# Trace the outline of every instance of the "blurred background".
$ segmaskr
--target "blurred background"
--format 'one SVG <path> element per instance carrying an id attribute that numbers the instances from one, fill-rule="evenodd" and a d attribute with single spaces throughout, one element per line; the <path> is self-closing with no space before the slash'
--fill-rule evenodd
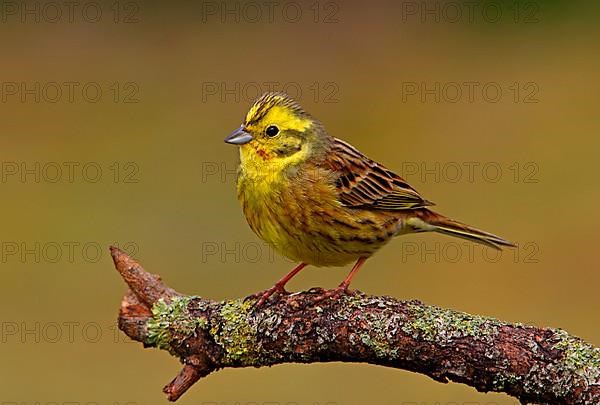
<path id="1" fill-rule="evenodd" d="M 352 286 L 371 294 L 384 294 L 516 322 L 562 328 L 597 345 L 600 341 L 598 309 L 599 261 L 596 252 L 600 192 L 595 165 L 600 144 L 598 3 L 545 1 L 448 2 L 430 1 L 347 2 L 321 0 L 306 2 L 151 2 L 120 1 L 114 2 L 0 2 L 0 176 L 1 198 L 0 279 L 0 388 L 3 403 L 58 403 L 137 404 L 166 403 L 161 389 L 181 368 L 166 352 L 144 349 L 118 332 L 115 321 L 125 286 L 114 270 L 107 248 L 112 243 L 125 249 L 177 290 L 216 299 L 240 297 L 268 288 L 294 265 L 270 250 L 249 230 L 235 196 L 236 149 L 222 139 L 240 124 L 252 100 L 263 91 L 280 90 L 294 96 L 331 131 L 403 176 L 443 213 L 520 243 L 518 249 L 498 253 L 445 236 L 422 235 L 399 237 L 369 261 Z M 503 394 L 478 394 L 474 389 L 456 384 L 443 385 L 411 372 L 359 364 L 314 364 L 220 371 L 198 383 L 178 402 L 182 404 L 295 404 L 299 405 L 517 403 Z M 288 286 L 294 290 L 336 286 L 349 269 L 307 269 Z"/>

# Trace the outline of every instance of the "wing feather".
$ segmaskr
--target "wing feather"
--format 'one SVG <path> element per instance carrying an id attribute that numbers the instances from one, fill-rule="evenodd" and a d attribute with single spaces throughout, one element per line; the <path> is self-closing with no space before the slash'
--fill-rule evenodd
<path id="1" fill-rule="evenodd" d="M 334 141 L 332 150 L 327 160 L 330 167 L 336 174 L 336 186 L 339 192 L 338 198 L 342 204 L 351 207 L 378 210 L 402 210 L 419 208 L 434 205 L 431 201 L 426 200 L 402 178 L 382 165 L 370 159 L 346 142 L 336 138 Z"/>

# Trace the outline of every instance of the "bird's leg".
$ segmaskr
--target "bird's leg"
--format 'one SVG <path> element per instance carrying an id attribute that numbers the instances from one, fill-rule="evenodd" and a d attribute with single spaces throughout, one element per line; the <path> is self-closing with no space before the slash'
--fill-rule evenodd
<path id="1" fill-rule="evenodd" d="M 342 292 L 347 293 L 351 280 L 366 261 L 368 259 L 365 257 L 360 257 L 355 264 L 347 276 L 337 288 L 336 290 L 340 290 Z"/>
<path id="2" fill-rule="evenodd" d="M 286 292 L 285 288 L 285 284 L 291 279 L 307 265 L 306 263 L 300 263 L 295 267 L 286 275 L 282 278 L 272 287 L 264 292 L 259 300 L 256 304 L 257 308 L 258 307 L 262 306 L 267 299 L 275 292 L 284 293 Z"/>
<path id="3" fill-rule="evenodd" d="M 340 283 L 338 287 L 332 290 L 327 291 L 323 294 L 317 297 L 315 301 L 320 301 L 326 298 L 329 298 L 349 293 L 349 286 L 352 279 L 365 262 L 367 259 L 367 257 L 360 257 L 355 264 L 345 279 Z"/>

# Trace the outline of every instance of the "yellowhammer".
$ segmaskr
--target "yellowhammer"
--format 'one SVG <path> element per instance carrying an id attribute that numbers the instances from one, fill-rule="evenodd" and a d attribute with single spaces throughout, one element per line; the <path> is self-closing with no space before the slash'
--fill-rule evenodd
<path id="1" fill-rule="evenodd" d="M 352 278 L 367 259 L 395 236 L 409 233 L 433 231 L 470 240 L 498 249 L 501 245 L 514 246 L 510 241 L 450 219 L 427 208 L 435 204 L 425 199 L 403 179 L 382 165 L 370 159 L 347 143 L 328 134 L 323 125 L 286 94 L 279 93 L 266 93 L 255 101 L 248 112 L 242 125 L 226 138 L 225 142 L 240 146 L 240 164 L 236 190 L 246 218 L 252 230 L 277 251 L 300 264 L 263 294 L 257 305 L 262 305 L 273 292 L 284 292 L 284 285 L 307 264 L 318 266 L 341 266 L 356 260 L 355 265 L 341 284 L 327 296 L 347 291 Z"/>

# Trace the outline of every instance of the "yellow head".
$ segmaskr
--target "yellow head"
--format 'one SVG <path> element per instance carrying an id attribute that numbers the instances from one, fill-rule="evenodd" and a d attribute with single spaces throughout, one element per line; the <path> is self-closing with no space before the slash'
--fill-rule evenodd
<path id="1" fill-rule="evenodd" d="M 282 93 L 266 93 L 255 101 L 246 115 L 244 123 L 226 138 L 225 142 L 240 146 L 240 153 L 242 170 L 254 172 L 275 174 L 296 165 L 323 155 L 330 139 L 320 123 L 303 110 L 301 106 L 288 96 Z"/>

